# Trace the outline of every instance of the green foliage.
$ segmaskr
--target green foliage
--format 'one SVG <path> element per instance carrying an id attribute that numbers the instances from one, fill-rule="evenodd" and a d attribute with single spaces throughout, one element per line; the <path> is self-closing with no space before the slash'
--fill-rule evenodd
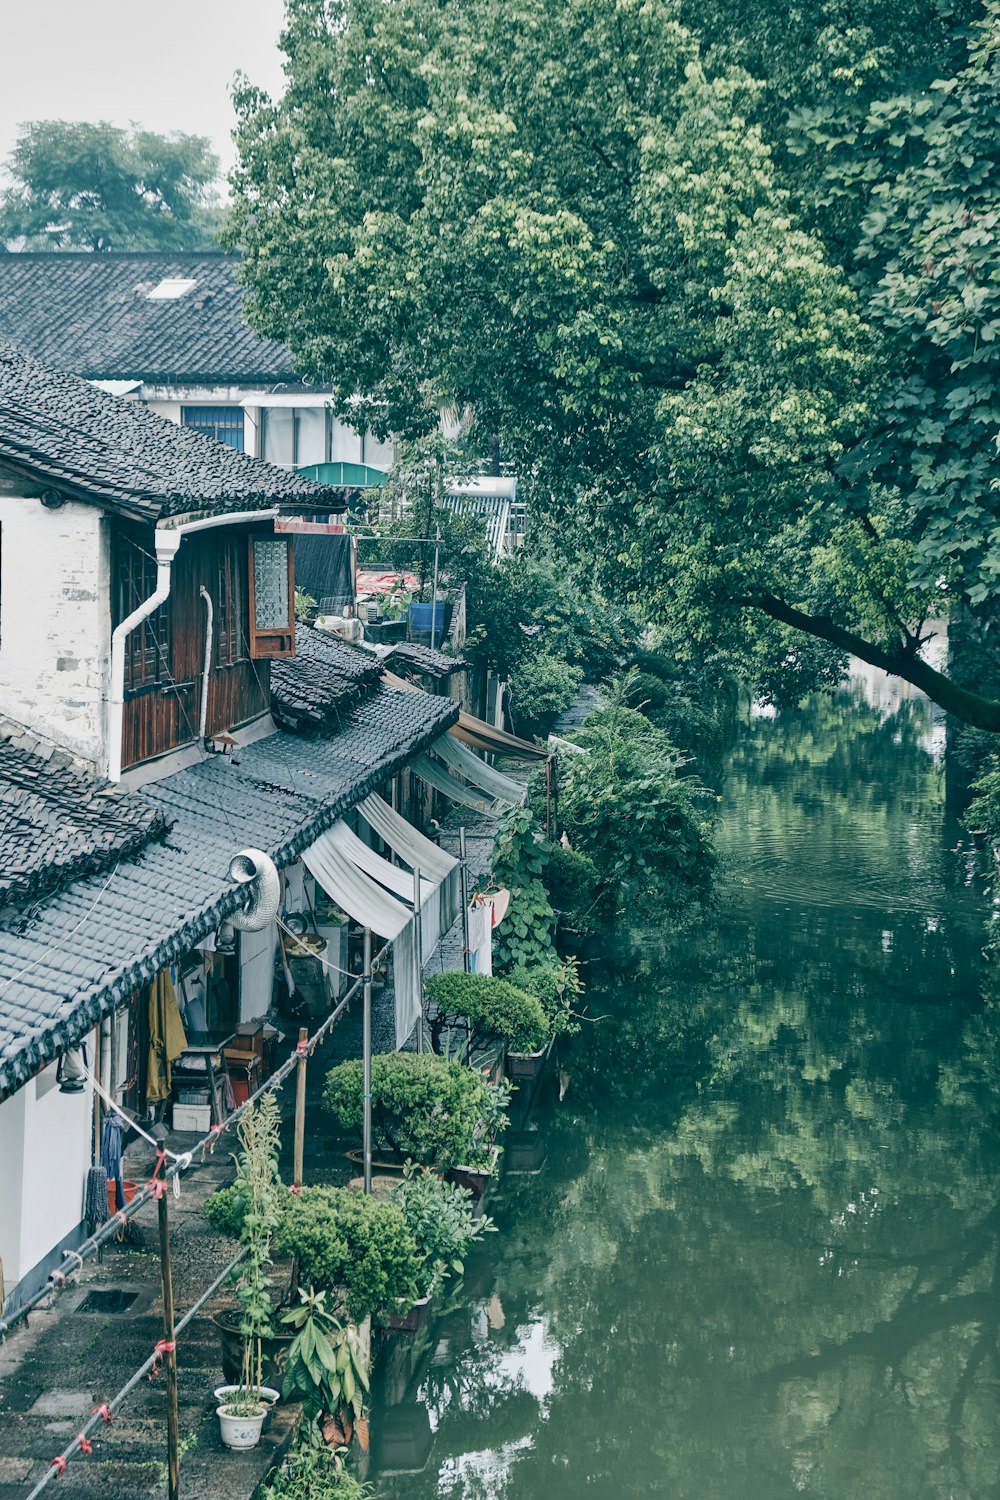
<path id="1" fill-rule="evenodd" d="M 372 1111 L 373 1137 L 378 1149 L 389 1151 L 401 1161 L 410 1158 L 425 1166 L 450 1167 L 480 1163 L 494 1139 L 483 1123 L 495 1116 L 490 1084 L 474 1071 L 434 1054 L 394 1053 L 372 1058 Z M 351 1060 L 337 1065 L 327 1076 L 323 1098 L 342 1129 L 361 1132 L 363 1120 L 363 1077 L 361 1060 Z"/>
<path id="2" fill-rule="evenodd" d="M 291 1453 L 280 1470 L 262 1492 L 263 1500 L 368 1500 L 373 1493 L 372 1488 L 344 1470 L 341 1459 L 324 1446 L 303 1445 Z"/>
<path id="3" fill-rule="evenodd" d="M 238 1399 L 251 1399 L 262 1385 L 262 1338 L 270 1333 L 273 1310 L 268 1272 L 271 1240 L 281 1220 L 283 1192 L 278 1173 L 278 1156 L 280 1148 L 280 1116 L 275 1095 L 271 1092 L 264 1095 L 241 1119 L 238 1129 L 241 1150 L 237 1158 L 237 1177 L 221 1215 L 232 1224 L 240 1213 L 239 1238 L 246 1251 L 239 1270 L 236 1291 L 241 1311 L 240 1332 L 244 1339 L 243 1371 Z"/>
<path id="4" fill-rule="evenodd" d="M 458 971 L 432 975 L 425 982 L 426 993 L 439 1012 L 439 1021 L 452 1026 L 464 1019 L 471 1024 L 473 1050 L 491 1042 L 502 1042 L 517 1052 L 533 1052 L 544 1046 L 551 1036 L 551 1030 L 544 1011 L 535 996 L 502 979 L 485 975 Z"/>
<path id="5" fill-rule="evenodd" d="M 670 695 L 667 683 L 661 676 L 645 671 L 639 670 L 629 675 L 624 698 L 626 705 L 643 713 L 651 719 L 667 705 Z"/>
<path id="6" fill-rule="evenodd" d="M 547 851 L 538 821 L 528 807 L 511 808 L 499 818 L 492 854 L 491 865 L 495 881 L 511 890 L 511 899 L 507 914 L 493 934 L 494 967 L 504 971 L 518 964 L 530 967 L 553 962 L 556 958 L 554 944 L 555 914 L 542 881 Z"/>
<path id="7" fill-rule="evenodd" d="M 356 1328 L 343 1324 L 327 1305 L 327 1291 L 316 1291 L 311 1287 L 299 1291 L 300 1305 L 283 1315 L 282 1323 L 296 1332 L 287 1355 L 281 1395 L 302 1401 L 307 1419 L 315 1424 L 326 1414 L 336 1418 L 344 1411 L 350 1411 L 356 1422 L 364 1413 L 369 1384 L 366 1358 Z"/>
<path id="8" fill-rule="evenodd" d="M 573 666 L 545 649 L 539 649 L 525 655 L 514 671 L 510 685 L 511 708 L 516 732 L 529 738 L 550 727 L 559 713 L 570 705 L 583 678 L 583 668 Z"/>
<path id="9" fill-rule="evenodd" d="M 349 1317 L 358 1323 L 369 1315 L 378 1320 L 402 1305 L 409 1308 L 419 1295 L 418 1280 L 421 1256 L 398 1206 L 342 1188 L 319 1186 L 305 1187 L 297 1201 L 286 1209 L 276 1236 L 276 1244 L 283 1254 L 298 1257 L 302 1281 L 342 1299 Z"/>
<path id="10" fill-rule="evenodd" d="M 619 907 L 640 902 L 678 909 L 696 899 L 709 897 L 715 865 L 711 836 L 711 824 L 701 787 L 678 774 L 684 762 L 664 733 L 618 699 L 589 716 L 576 738 L 590 753 L 567 756 L 562 763 L 561 816 L 571 840 L 593 858 L 614 892 Z"/>
<path id="11" fill-rule="evenodd" d="M 140 251 L 214 249 L 222 215 L 217 189 L 220 166 L 206 138 L 180 134 L 162 135 L 108 124 L 46 120 L 25 125 L 6 165 L 11 181 L 0 196 L 0 241 L 24 240 L 26 250 Z"/>
<path id="12" fill-rule="evenodd" d="M 403 1181 L 393 1199 L 401 1208 L 407 1224 L 424 1258 L 421 1274 L 422 1296 L 436 1296 L 450 1274 L 464 1275 L 464 1257 L 472 1244 L 494 1228 L 492 1220 L 477 1213 L 475 1198 L 470 1190 L 445 1181 L 432 1172 L 409 1163 L 405 1169 Z"/>
<path id="13" fill-rule="evenodd" d="M 552 906 L 568 926 L 580 932 L 594 932 L 600 920 L 599 902 L 602 881 L 599 868 L 590 856 L 560 843 L 548 846 L 543 878 Z"/>
<path id="14" fill-rule="evenodd" d="M 575 1015 L 584 990 L 576 958 L 568 957 L 545 965 L 532 967 L 515 966 L 508 975 L 511 983 L 533 995 L 539 1000 L 553 1033 L 567 1035 L 579 1030 L 579 1022 Z"/>

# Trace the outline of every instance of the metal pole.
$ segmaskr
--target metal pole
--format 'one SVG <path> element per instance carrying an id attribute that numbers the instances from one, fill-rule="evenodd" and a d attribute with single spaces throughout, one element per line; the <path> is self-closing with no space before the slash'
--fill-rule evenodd
<path id="1" fill-rule="evenodd" d="M 293 1181 L 296 1188 L 301 1189 L 303 1182 L 304 1148 L 304 1139 L 306 1104 L 306 1083 L 308 1028 L 302 1027 L 299 1031 L 297 1055 L 296 1100 L 295 1107 Z"/>
<path id="2" fill-rule="evenodd" d="M 167 1187 L 164 1182 L 158 1200 L 158 1220 L 161 1266 L 167 1406 L 168 1484 L 168 1500 L 179 1500 L 179 1425 L 173 1292 L 169 1240 Z"/>
<path id="3" fill-rule="evenodd" d="M 416 1037 L 418 1053 L 424 1053 L 425 1047 L 422 991 L 422 940 L 421 917 L 421 880 L 419 866 L 413 868 L 413 888 L 414 892 L 413 907 L 415 961 L 417 994 L 420 1000 L 420 1013 L 417 1023 L 417 1032 Z"/>
<path id="4" fill-rule="evenodd" d="M 372 1103 L 371 1080 L 372 1050 L 371 999 L 372 933 L 367 926 L 364 930 L 363 985 L 363 1154 L 364 1194 L 370 1194 L 372 1190 Z"/>
<path id="5" fill-rule="evenodd" d="M 432 593 L 431 637 L 430 642 L 431 649 L 435 648 L 436 614 L 439 568 L 439 555 L 440 529 L 436 528 Z"/>
<path id="6" fill-rule="evenodd" d="M 464 826 L 459 829 L 461 897 L 462 907 L 463 941 L 463 969 L 467 974 L 470 970 L 468 869 L 466 859 L 466 830 Z"/>

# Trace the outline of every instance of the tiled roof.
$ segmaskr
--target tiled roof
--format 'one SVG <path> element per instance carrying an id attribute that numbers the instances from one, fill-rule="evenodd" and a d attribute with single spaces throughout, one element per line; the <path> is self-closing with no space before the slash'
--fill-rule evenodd
<path id="1" fill-rule="evenodd" d="M 377 689 L 381 675 L 381 664 L 369 653 L 315 627 L 300 623 L 296 626 L 295 657 L 277 659 L 272 663 L 270 682 L 272 713 L 280 725 L 300 732 L 338 727 L 349 709 Z"/>
<path id="2" fill-rule="evenodd" d="M 387 655 L 386 660 L 392 669 L 404 672 L 410 669 L 439 679 L 468 667 L 467 661 L 417 643 L 398 643 Z"/>
<path id="3" fill-rule="evenodd" d="M 0 255 L 0 332 L 51 366 L 93 379 L 136 379 L 150 383 L 243 384 L 298 383 L 287 348 L 253 333 L 243 319 L 243 291 L 236 277 L 240 258 L 219 253 L 101 254 L 46 252 Z M 148 293 L 166 281 L 195 283 L 178 298 L 150 298 Z"/>
<path id="4" fill-rule="evenodd" d="M 37 900 L 63 885 L 134 857 L 147 843 L 167 830 L 169 823 L 162 813 L 119 788 L 88 773 L 66 752 L 11 721 L 0 719 L 0 907 Z"/>
<path id="5" fill-rule="evenodd" d="M 50 369 L 8 341 L 0 337 L 0 461 L 72 497 L 88 499 L 151 520 L 200 508 L 225 511 L 281 506 L 293 509 L 342 510 L 346 504 L 342 488 L 319 485 L 297 474 L 236 451 L 190 427 L 176 425 L 137 402 L 123 400 L 96 389 L 85 380 Z"/>
<path id="6" fill-rule="evenodd" d="M 302 739 L 279 732 L 241 750 L 238 764 L 218 755 L 134 793 L 174 823 L 165 842 L 148 846 L 134 863 L 73 884 L 25 914 L 0 921 L 0 1100 L 61 1051 L 75 1044 L 101 1017 L 216 928 L 236 908 L 240 896 L 228 876 L 229 860 L 243 846 L 263 848 L 281 868 L 370 791 L 384 784 L 413 755 L 426 748 L 457 719 L 458 705 L 451 700 L 384 688 L 349 713 L 342 732 L 331 738 Z"/>

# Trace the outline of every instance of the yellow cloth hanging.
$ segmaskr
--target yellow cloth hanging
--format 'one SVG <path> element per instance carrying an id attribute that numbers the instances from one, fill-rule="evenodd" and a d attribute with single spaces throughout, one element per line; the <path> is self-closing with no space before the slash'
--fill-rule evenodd
<path id="1" fill-rule="evenodd" d="M 172 1064 L 186 1048 L 186 1037 L 169 971 L 163 970 L 150 985 L 149 1006 L 149 1020 L 150 1042 L 147 1070 L 146 1100 L 149 1104 L 166 1099 L 170 1094 Z"/>

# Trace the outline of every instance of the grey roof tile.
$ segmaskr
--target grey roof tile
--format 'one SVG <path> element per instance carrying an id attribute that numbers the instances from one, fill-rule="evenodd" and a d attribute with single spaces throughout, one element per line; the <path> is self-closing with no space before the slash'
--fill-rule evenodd
<path id="1" fill-rule="evenodd" d="M 33 908 L 0 921 L 0 1100 L 61 1051 L 75 1044 L 105 1014 L 220 924 L 236 907 L 240 896 L 228 876 L 229 860 L 242 846 L 262 847 L 280 866 L 288 863 L 357 801 L 379 786 L 456 721 L 459 706 L 451 700 L 382 687 L 347 713 L 342 731 L 334 737 L 304 739 L 280 732 L 242 749 L 238 765 L 219 755 L 141 789 L 135 796 L 172 823 L 164 842 L 147 846 L 135 861 L 76 882 Z"/>
<path id="2" fill-rule="evenodd" d="M 149 519 L 203 509 L 228 511 L 278 506 L 294 510 L 340 511 L 346 504 L 342 487 L 320 485 L 298 474 L 236 451 L 192 428 L 171 423 L 139 402 L 112 397 L 80 378 L 48 367 L 0 336 L 0 462 L 70 495 Z"/>
<path id="3" fill-rule="evenodd" d="M 53 367 L 93 379 L 136 379 L 150 383 L 261 384 L 299 383 L 286 347 L 254 334 L 243 318 L 244 293 L 237 278 L 239 258 L 216 252 L 163 254 L 42 252 L 0 256 L 0 332 Z M 178 299 L 151 300 L 147 293 L 165 279 L 194 280 L 194 288 Z"/>
<path id="4" fill-rule="evenodd" d="M 276 659 L 272 664 L 270 680 L 272 711 L 279 724 L 299 732 L 335 728 L 350 707 L 377 689 L 381 675 L 381 665 L 371 654 L 327 632 L 299 623 L 296 628 L 295 657 Z"/>
<path id="5" fill-rule="evenodd" d="M 437 678 L 442 678 L 458 671 L 466 669 L 469 664 L 465 659 L 452 656 L 419 643 L 411 643 L 401 642 L 393 647 L 386 657 L 387 663 L 393 671 L 402 671 L 411 670 Z"/>

